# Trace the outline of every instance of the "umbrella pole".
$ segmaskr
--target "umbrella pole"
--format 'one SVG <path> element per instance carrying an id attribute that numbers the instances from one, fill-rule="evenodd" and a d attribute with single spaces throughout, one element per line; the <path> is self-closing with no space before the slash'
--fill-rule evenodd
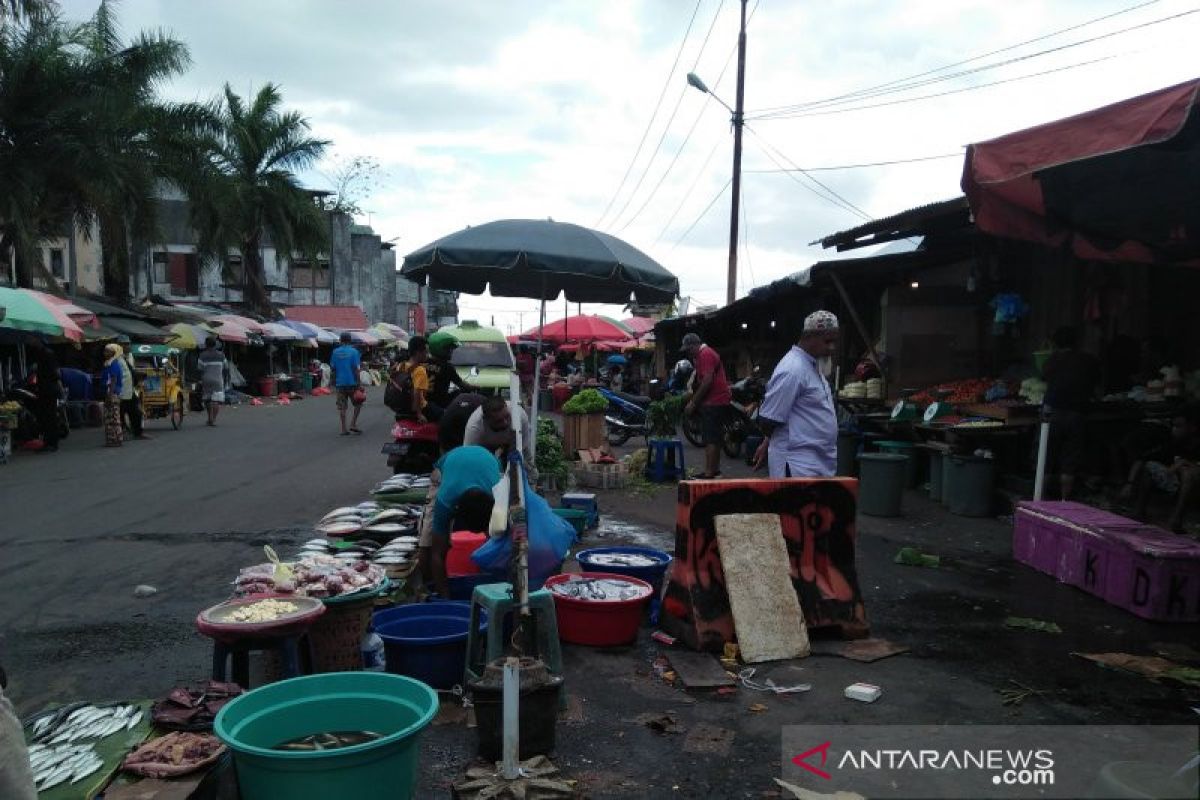
<path id="1" fill-rule="evenodd" d="M 540 304 L 538 336 L 537 358 L 535 362 L 533 393 L 531 400 L 531 411 L 530 418 L 531 432 L 531 451 L 536 459 L 536 452 L 538 433 L 538 419 L 540 388 L 540 365 L 542 354 L 546 307 L 544 282 Z M 519 403 L 519 396 L 516 401 Z"/>

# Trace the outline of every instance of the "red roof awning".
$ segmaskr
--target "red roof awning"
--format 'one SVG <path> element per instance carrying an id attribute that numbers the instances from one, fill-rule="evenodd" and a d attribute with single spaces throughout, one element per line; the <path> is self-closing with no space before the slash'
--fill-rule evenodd
<path id="1" fill-rule="evenodd" d="M 978 228 L 986 233 L 1056 246 L 1070 245 L 1077 256 L 1092 259 L 1190 263 L 1200 258 L 1200 115 L 1196 110 L 1200 80 L 1195 80 L 968 147 L 962 183 Z"/>
<path id="2" fill-rule="evenodd" d="M 287 307 L 284 311 L 286 319 L 310 323 L 324 328 L 358 330 L 369 328 L 370 324 L 363 310 L 357 306 L 325 305 L 301 305 Z"/>

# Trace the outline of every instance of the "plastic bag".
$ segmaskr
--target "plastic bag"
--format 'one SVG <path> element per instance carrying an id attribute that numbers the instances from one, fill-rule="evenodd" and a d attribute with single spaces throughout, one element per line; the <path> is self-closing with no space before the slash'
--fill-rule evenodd
<path id="1" fill-rule="evenodd" d="M 489 536 L 493 538 L 502 536 L 506 533 L 508 525 L 508 511 L 510 499 L 511 485 L 510 472 L 506 469 L 502 474 L 500 479 L 492 489 L 493 499 L 492 513 L 489 522 Z"/>
<path id="2" fill-rule="evenodd" d="M 536 494 L 529 486 L 523 467 L 520 478 L 524 482 L 528 543 L 528 584 L 531 591 L 540 589 L 547 579 L 560 571 L 562 561 L 577 537 L 574 527 L 566 520 L 557 516 L 544 498 Z M 472 554 L 471 558 L 483 572 L 508 574 L 512 554 L 511 537 L 506 534 L 488 540 Z M 503 507 L 507 514 L 507 495 Z"/>

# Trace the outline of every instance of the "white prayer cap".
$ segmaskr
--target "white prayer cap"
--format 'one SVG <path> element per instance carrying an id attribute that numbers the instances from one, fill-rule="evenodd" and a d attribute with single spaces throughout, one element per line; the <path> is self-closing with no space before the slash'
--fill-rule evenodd
<path id="1" fill-rule="evenodd" d="M 809 333 L 827 331 L 835 331 L 839 330 L 839 322 L 837 318 L 833 313 L 824 310 L 820 310 L 812 313 L 805 318 L 802 332 Z"/>

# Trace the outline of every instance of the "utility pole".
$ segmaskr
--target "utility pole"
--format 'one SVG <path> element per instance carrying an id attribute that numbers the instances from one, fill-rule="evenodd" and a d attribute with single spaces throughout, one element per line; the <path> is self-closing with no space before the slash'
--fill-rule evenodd
<path id="1" fill-rule="evenodd" d="M 731 210 L 727 286 L 727 306 L 736 300 L 739 224 L 742 147 L 746 50 L 746 16 L 748 0 L 740 0 L 740 31 L 738 41 L 738 67 L 735 106 L 732 119 L 734 139 L 731 193 Z"/>

